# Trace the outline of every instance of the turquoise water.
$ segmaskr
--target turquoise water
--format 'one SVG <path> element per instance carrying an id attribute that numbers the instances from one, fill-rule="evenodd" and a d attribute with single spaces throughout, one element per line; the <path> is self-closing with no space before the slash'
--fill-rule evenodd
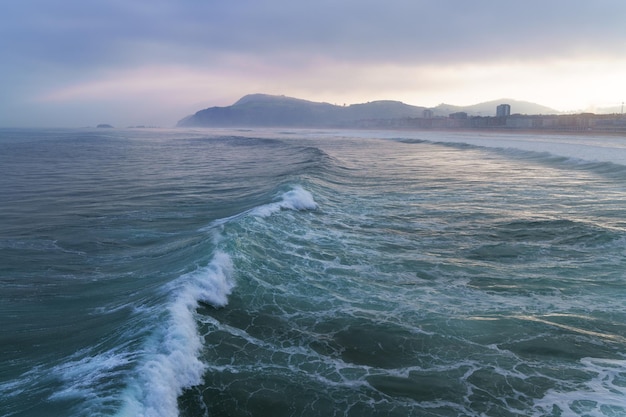
<path id="1" fill-rule="evenodd" d="M 626 139 L 616 137 L 512 135 L 471 133 L 242 130 L 0 130 L 0 306 L 0 416 L 624 416 L 626 410 Z"/>

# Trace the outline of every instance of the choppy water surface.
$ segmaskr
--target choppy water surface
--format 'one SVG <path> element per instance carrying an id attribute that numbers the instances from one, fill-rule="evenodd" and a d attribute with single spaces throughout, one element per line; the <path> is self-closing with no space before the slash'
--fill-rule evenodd
<path id="1" fill-rule="evenodd" d="M 0 338 L 0 414 L 10 416 L 561 416 L 626 416 L 626 146 L 623 138 L 402 132 L 122 130 L 16 131 L 0 131 L 0 316 L 4 325 Z"/>

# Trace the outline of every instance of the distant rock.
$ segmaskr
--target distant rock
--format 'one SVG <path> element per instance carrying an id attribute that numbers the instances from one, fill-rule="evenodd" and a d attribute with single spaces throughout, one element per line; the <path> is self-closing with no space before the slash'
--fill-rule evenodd
<path id="1" fill-rule="evenodd" d="M 95 127 L 100 128 L 113 128 L 113 126 L 109 124 L 99 124 Z"/>

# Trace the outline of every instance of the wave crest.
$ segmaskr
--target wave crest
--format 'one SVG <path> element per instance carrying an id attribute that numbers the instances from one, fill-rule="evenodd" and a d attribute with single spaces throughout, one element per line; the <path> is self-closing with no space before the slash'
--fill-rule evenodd
<path id="1" fill-rule="evenodd" d="M 196 310 L 201 302 L 217 307 L 225 306 L 235 285 L 233 278 L 233 266 L 231 258 L 227 253 L 217 250 L 208 266 L 183 275 L 166 287 L 166 291 L 172 296 L 167 308 L 167 314 L 162 323 L 146 346 L 143 361 L 138 370 L 138 375 L 130 382 L 125 401 L 125 406 L 118 416 L 159 417 L 178 415 L 178 398 L 185 389 L 202 383 L 203 376 L 207 366 L 199 359 L 204 341 L 198 332 L 195 316 Z M 208 227 L 201 229 L 219 234 L 214 227 L 247 215 L 267 217 L 281 210 L 312 210 L 318 207 L 311 194 L 300 186 L 296 186 L 281 195 L 278 201 L 256 207 L 244 213 L 215 221 Z"/>
<path id="2" fill-rule="evenodd" d="M 318 206 L 311 193 L 299 186 L 295 186 L 290 190 L 281 195 L 281 200 L 273 203 L 268 204 L 252 209 L 250 213 L 254 216 L 263 217 L 267 217 L 283 209 L 290 210 L 295 210 L 299 211 L 304 210 L 315 210 Z"/>
<path id="3" fill-rule="evenodd" d="M 144 361 L 135 380 L 131 382 L 126 400 L 126 405 L 119 416 L 157 417 L 178 415 L 178 407 L 177 400 L 185 388 L 200 384 L 206 367 L 198 358 L 204 342 L 197 330 L 194 314 L 201 301 L 221 308 L 227 304 L 229 295 L 234 287 L 232 276 L 233 265 L 229 254 L 217 251 L 208 266 L 180 277 L 169 290 L 173 292 L 173 297 L 168 309 L 168 317 L 146 348 Z"/>

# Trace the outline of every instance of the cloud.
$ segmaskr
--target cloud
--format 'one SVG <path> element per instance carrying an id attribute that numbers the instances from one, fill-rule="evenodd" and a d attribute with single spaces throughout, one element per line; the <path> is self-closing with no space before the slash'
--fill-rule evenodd
<path id="1" fill-rule="evenodd" d="M 496 3 L 484 0 L 474 2 L 393 0 L 384 3 L 368 0 L 297 2 L 283 0 L 215 2 L 147 0 L 130 2 L 117 0 L 85 2 L 69 0 L 55 2 L 26 0 L 13 4 L 12 32 L 22 32 L 12 49 L 14 54 L 29 54 L 67 66 L 112 65 L 150 63 L 174 57 L 187 59 L 193 62 L 206 62 L 214 55 L 237 53 L 288 60 L 294 54 L 326 55 L 332 58 L 360 62 L 378 61 L 391 62 L 446 61 L 515 57 L 523 59 L 565 54 L 598 53 L 614 53 L 622 50 L 626 30 L 623 23 L 626 16 L 626 4 L 622 1 L 576 2 L 557 0 L 546 2 L 535 1 Z"/>
<path id="2" fill-rule="evenodd" d="M 621 0 L 496 2 L 481 0 L 471 2 L 403 0 L 376 1 L 358 0 L 299 2 L 276 0 L 199 1 L 195 0 L 98 0 L 87 2 L 75 0 L 7 2 L 0 17 L 1 83 L 4 98 L 0 98 L 2 108 L 36 102 L 43 107 L 47 103 L 112 103 L 116 100 L 141 102 L 141 97 L 154 101 L 163 100 L 183 106 L 184 102 L 228 105 L 242 94 L 257 91 L 349 102 L 382 98 L 403 99 L 420 105 L 419 99 L 439 95 L 441 101 L 470 95 L 496 94 L 508 76 L 519 77 L 509 85 L 511 91 L 524 84 L 518 80 L 533 74 L 537 85 L 557 81 L 552 73 L 560 71 L 568 81 L 589 84 L 592 78 L 614 78 L 611 63 L 621 70 L 623 50 L 626 39 L 626 3 Z M 608 88 L 600 87 L 606 101 Z M 551 88 L 558 94 L 564 94 L 564 89 Z"/>

